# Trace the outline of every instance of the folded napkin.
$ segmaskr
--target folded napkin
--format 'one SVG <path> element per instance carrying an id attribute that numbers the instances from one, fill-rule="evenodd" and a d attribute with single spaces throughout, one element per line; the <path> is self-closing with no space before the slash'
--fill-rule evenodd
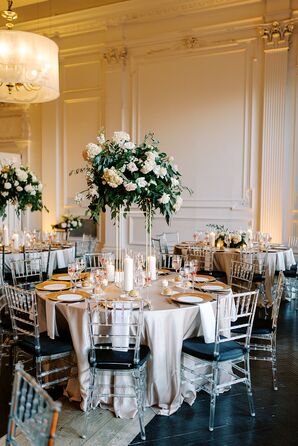
<path id="1" fill-rule="evenodd" d="M 57 327 L 56 318 L 56 310 L 55 305 L 56 307 L 56 302 L 49 300 L 51 299 L 46 299 L 46 317 L 47 331 L 48 335 L 51 339 L 55 339 L 55 336 L 59 336 Z"/>
<path id="2" fill-rule="evenodd" d="M 212 305 L 209 301 L 199 305 L 200 311 L 201 321 L 203 334 L 205 343 L 213 343 L 215 340 L 215 315 L 213 310 Z"/>
<path id="3" fill-rule="evenodd" d="M 130 315 L 131 309 L 130 304 L 126 305 L 119 302 L 114 305 L 112 312 L 112 349 L 119 351 L 128 351 L 129 343 L 129 327 Z"/>

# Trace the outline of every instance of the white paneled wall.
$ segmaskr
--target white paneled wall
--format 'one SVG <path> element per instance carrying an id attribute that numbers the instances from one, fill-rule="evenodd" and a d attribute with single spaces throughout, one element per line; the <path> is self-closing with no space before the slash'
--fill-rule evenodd
<path id="1" fill-rule="evenodd" d="M 84 11 L 84 21 L 76 14 L 52 19 L 50 31 L 56 29 L 60 48 L 61 96 L 55 103 L 43 105 L 41 122 L 42 144 L 42 174 L 47 187 L 45 195 L 50 212 L 42 217 L 45 230 L 65 212 L 84 214 L 85 208 L 78 208 L 74 202 L 74 194 L 84 188 L 84 175 L 69 176 L 69 171 L 84 165 L 81 155 L 83 147 L 89 142 L 96 141 L 97 130 L 103 125 L 109 137 L 116 130 L 127 130 L 135 141 L 140 142 L 146 132 L 153 131 L 160 140 L 160 148 L 174 156 L 182 173 L 184 183 L 195 191 L 192 196 L 185 195 L 184 205 L 171 224 L 171 231 L 179 231 L 182 238 L 189 239 L 195 229 L 203 230 L 208 223 L 219 223 L 234 228 L 260 227 L 262 215 L 260 211 L 262 189 L 266 186 L 266 196 L 270 196 L 270 173 L 265 175 L 264 156 L 266 149 L 264 134 L 265 122 L 263 100 L 266 83 L 264 75 L 265 47 L 259 35 L 260 24 L 297 16 L 298 11 L 290 11 L 288 0 L 265 1 L 205 0 L 171 0 L 161 1 L 130 0 L 120 4 Z M 286 173 L 283 179 L 275 177 L 275 190 L 282 189 L 284 198 L 279 194 L 283 218 L 279 218 L 278 235 L 284 239 L 293 233 L 298 234 L 298 191 L 297 104 L 297 56 L 296 31 L 294 31 L 292 48 L 284 55 L 288 65 L 288 84 L 286 93 L 286 115 L 285 133 L 278 133 L 283 152 Z M 127 242 L 132 246 L 140 246 L 144 241 L 144 226 L 142 217 L 133 215 L 127 220 L 126 231 Z M 100 238 L 103 245 L 110 247 L 115 244 L 114 229 L 108 213 L 101 218 Z M 153 234 L 166 230 L 167 226 L 161 216 L 155 215 Z M 274 221 L 274 199 L 266 208 L 266 219 Z M 272 157 L 277 156 L 279 149 L 273 145 Z M 49 31 L 43 24 L 42 32 Z"/>

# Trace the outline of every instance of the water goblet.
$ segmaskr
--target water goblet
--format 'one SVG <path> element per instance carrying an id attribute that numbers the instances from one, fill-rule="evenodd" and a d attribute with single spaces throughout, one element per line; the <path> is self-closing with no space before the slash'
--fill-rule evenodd
<path id="1" fill-rule="evenodd" d="M 172 265 L 176 272 L 176 276 L 177 274 L 177 273 L 180 268 L 182 263 L 182 259 L 180 255 L 173 255 L 172 261 Z"/>
<path id="2" fill-rule="evenodd" d="M 192 280 L 192 289 L 194 292 L 194 282 L 195 276 L 197 272 L 198 266 L 198 260 L 196 259 L 192 259 L 189 263 L 190 272 Z"/>

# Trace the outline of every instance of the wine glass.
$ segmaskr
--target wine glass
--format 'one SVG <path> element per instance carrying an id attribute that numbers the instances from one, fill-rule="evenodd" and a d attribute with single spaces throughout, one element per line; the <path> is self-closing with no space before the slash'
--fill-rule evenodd
<path id="1" fill-rule="evenodd" d="M 68 265 L 68 275 L 70 276 L 71 280 L 72 287 L 74 290 L 75 293 L 78 285 L 76 284 L 80 274 L 80 271 L 77 263 L 75 262 Z"/>
<path id="2" fill-rule="evenodd" d="M 134 279 L 135 287 L 138 292 L 139 297 L 141 297 L 141 290 L 143 287 L 145 283 L 145 277 L 143 268 L 139 266 L 136 271 L 134 277 Z"/>
<path id="3" fill-rule="evenodd" d="M 194 292 L 194 281 L 195 277 L 198 267 L 198 260 L 196 259 L 191 259 L 189 263 L 189 269 L 192 279 L 192 289 Z"/>
<path id="4" fill-rule="evenodd" d="M 172 261 L 172 265 L 176 272 L 176 276 L 177 274 L 177 273 L 180 268 L 182 263 L 182 259 L 180 255 L 173 255 Z"/>

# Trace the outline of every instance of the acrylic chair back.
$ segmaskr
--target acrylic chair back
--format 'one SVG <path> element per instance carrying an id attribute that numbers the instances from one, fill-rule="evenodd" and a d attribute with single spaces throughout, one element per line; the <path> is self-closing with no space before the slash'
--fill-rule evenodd
<path id="1" fill-rule="evenodd" d="M 9 308 L 13 331 L 15 340 L 24 335 L 35 337 L 35 349 L 37 353 L 40 351 L 40 339 L 37 302 L 35 291 L 27 291 L 21 288 L 8 285 L 5 285 L 5 291 L 7 302 Z"/>
<path id="2" fill-rule="evenodd" d="M 285 280 L 284 275 L 282 271 L 280 271 L 278 277 L 276 291 L 272 306 L 272 328 L 276 330 L 278 318 L 281 300 L 283 292 Z"/>
<path id="3" fill-rule="evenodd" d="M 21 362 L 16 365 L 13 387 L 6 445 L 22 445 L 25 437 L 29 444 L 33 446 L 54 446 L 58 417 L 61 410 L 61 403 L 53 401 L 45 390 L 38 384 L 34 378 L 24 371 Z"/>
<path id="4" fill-rule="evenodd" d="M 189 259 L 195 258 L 198 262 L 198 271 L 202 271 L 211 272 L 213 271 L 214 259 L 214 252 L 212 249 L 195 247 L 194 248 L 190 248 L 189 253 Z"/>
<path id="5" fill-rule="evenodd" d="M 91 239 L 93 240 L 80 240 L 75 242 L 75 258 L 82 257 L 86 254 L 89 253 L 95 253 L 97 244 L 97 240 L 95 239 Z"/>
<path id="6" fill-rule="evenodd" d="M 254 292 L 239 293 L 227 296 L 219 295 L 217 297 L 216 314 L 215 333 L 214 358 L 218 357 L 220 348 L 220 344 L 228 342 L 232 340 L 235 341 L 242 340 L 242 341 L 247 349 L 249 346 L 253 321 L 254 319 L 258 295 L 258 291 L 252 291 Z M 239 328 L 241 332 L 236 332 Z M 234 330 L 230 330 L 231 326 Z"/>
<path id="7" fill-rule="evenodd" d="M 266 252 L 242 252 L 240 255 L 240 261 L 242 262 L 249 263 L 254 265 L 254 273 L 260 275 L 265 276 L 266 270 L 268 266 L 268 253 Z"/>
<path id="8" fill-rule="evenodd" d="M 174 247 L 178 242 L 179 244 L 179 233 L 177 232 L 164 232 L 162 233 L 157 235 L 156 238 L 159 238 L 161 242 L 162 249 L 165 253 L 169 254 L 173 253 L 174 249 Z"/>
<path id="9" fill-rule="evenodd" d="M 246 262 L 239 262 L 232 259 L 231 265 L 229 283 L 234 291 L 239 292 L 251 291 L 254 272 L 254 265 L 250 263 Z"/>
<path id="10" fill-rule="evenodd" d="M 34 283 L 42 282 L 43 279 L 42 274 L 42 259 L 39 257 L 23 260 L 15 260 L 11 262 L 11 266 L 12 278 L 14 286 L 25 286 Z"/>
<path id="11" fill-rule="evenodd" d="M 100 350 L 129 351 L 133 351 L 133 361 L 136 365 L 139 361 L 140 343 L 144 317 L 144 301 L 141 299 L 135 299 L 131 300 L 127 299 L 125 300 L 102 300 L 98 302 L 88 302 L 88 310 L 91 351 L 90 357 L 91 363 L 95 361 L 96 357 L 96 351 Z"/>

